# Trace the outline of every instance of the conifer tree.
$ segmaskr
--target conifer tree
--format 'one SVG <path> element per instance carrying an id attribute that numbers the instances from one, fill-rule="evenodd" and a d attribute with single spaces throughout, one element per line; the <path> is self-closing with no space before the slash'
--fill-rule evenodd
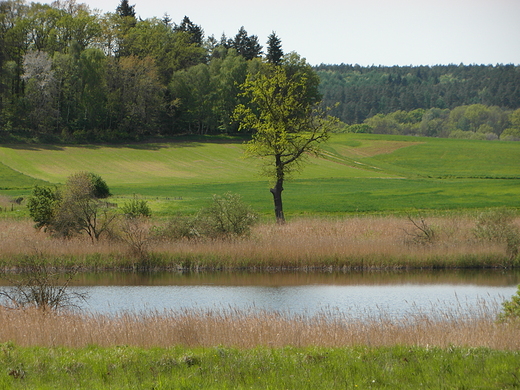
<path id="1" fill-rule="evenodd" d="M 269 35 L 267 45 L 268 45 L 266 58 L 269 63 L 276 65 L 280 65 L 282 58 L 284 54 L 282 50 L 281 40 L 274 31 Z"/>

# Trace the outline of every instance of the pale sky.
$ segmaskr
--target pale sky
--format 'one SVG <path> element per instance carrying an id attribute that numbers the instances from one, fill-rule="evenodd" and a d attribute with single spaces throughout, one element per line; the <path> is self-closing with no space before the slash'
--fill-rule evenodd
<path id="1" fill-rule="evenodd" d="M 280 38 L 284 52 L 296 51 L 312 65 L 326 64 L 395 65 L 476 64 L 520 64 L 520 0 L 312 0 L 265 0 L 256 2 L 233 0 L 190 0 L 186 1 L 146 0 L 129 0 L 130 5 L 135 5 L 136 14 L 144 19 L 156 16 L 160 18 L 167 12 L 173 22 L 180 23 L 185 15 L 194 23 L 203 27 L 206 36 L 213 35 L 219 40 L 223 32 L 229 38 L 233 37 L 243 25 L 249 35 L 257 35 L 261 44 L 265 47 L 268 35 L 274 30 Z M 121 0 L 76 0 L 105 12 L 114 12 Z"/>

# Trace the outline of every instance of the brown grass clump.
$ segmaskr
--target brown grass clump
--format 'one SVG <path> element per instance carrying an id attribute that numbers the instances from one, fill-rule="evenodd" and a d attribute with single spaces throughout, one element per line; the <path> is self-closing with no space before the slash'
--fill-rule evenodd
<path id="1" fill-rule="evenodd" d="M 326 313 L 313 317 L 292 317 L 278 313 L 264 313 L 230 310 L 224 311 L 202 311 L 135 313 L 123 313 L 115 316 L 94 314 L 52 313 L 44 314 L 37 310 L 10 310 L 2 308 L 0 312 L 0 342 L 10 341 L 22 346 L 64 346 L 68 347 L 130 345 L 144 347 L 183 345 L 190 347 L 229 346 L 244 348 L 260 346 L 280 347 L 285 346 L 310 346 L 339 347 L 360 345 L 379 346 L 407 345 L 447 347 L 451 345 L 460 346 L 486 347 L 504 350 L 520 350 L 520 326 L 513 324 L 498 324 L 491 313 L 485 310 L 477 316 L 464 314 L 438 316 L 434 318 L 413 314 L 409 319 L 393 320 L 384 315 L 362 319 L 353 319 L 343 315 L 332 317 Z"/>

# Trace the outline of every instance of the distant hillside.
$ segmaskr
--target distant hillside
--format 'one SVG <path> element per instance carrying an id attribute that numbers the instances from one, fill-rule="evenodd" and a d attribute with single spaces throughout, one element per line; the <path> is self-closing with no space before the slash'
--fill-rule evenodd
<path id="1" fill-rule="evenodd" d="M 378 66 L 364 67 L 357 65 L 320 65 L 315 68 L 321 80 L 320 91 L 323 95 L 325 105 L 330 106 L 339 103 L 331 112 L 347 124 L 361 123 L 367 118 L 380 113 L 386 114 L 399 110 L 408 111 L 433 108 L 450 109 L 464 105 L 480 104 L 513 110 L 520 107 L 520 67 L 512 65 L 455 65 L 388 67 Z"/>

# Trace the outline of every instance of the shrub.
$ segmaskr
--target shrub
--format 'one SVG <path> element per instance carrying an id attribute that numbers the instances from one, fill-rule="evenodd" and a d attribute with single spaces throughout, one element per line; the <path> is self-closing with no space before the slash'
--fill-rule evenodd
<path id="1" fill-rule="evenodd" d="M 68 268 L 64 271 L 59 269 L 60 267 L 50 265 L 41 255 L 26 256 L 19 265 L 21 272 L 16 274 L 8 273 L 10 271 L 2 270 L 1 274 L 2 278 L 8 281 L 11 286 L 0 289 L 0 295 L 7 299 L 10 304 L 15 308 L 35 307 L 43 311 L 78 307 L 77 301 L 85 301 L 87 297 L 85 293 L 69 290 L 70 283 L 78 272 L 78 267 Z"/>
<path id="2" fill-rule="evenodd" d="M 498 318 L 499 322 L 519 321 L 520 317 L 520 285 L 519 285 L 516 293 L 510 300 L 503 302 L 502 306 L 502 310 L 499 314 Z"/>
<path id="3" fill-rule="evenodd" d="M 208 230 L 207 235 L 220 236 L 239 236 L 248 235 L 252 225 L 257 221 L 257 214 L 253 211 L 251 207 L 243 202 L 240 195 L 227 192 L 224 196 L 214 195 L 212 202 L 208 207 L 202 209 L 199 213 L 198 219 L 201 221 L 203 226 Z"/>
<path id="4" fill-rule="evenodd" d="M 214 195 L 210 205 L 200 210 L 195 217 L 183 216 L 179 215 L 170 220 L 169 224 L 161 233 L 162 236 L 176 239 L 183 238 L 228 238 L 249 235 L 251 227 L 257 220 L 257 214 L 253 211 L 251 207 L 243 202 L 239 194 L 226 193 L 224 196 Z"/>
<path id="5" fill-rule="evenodd" d="M 149 206 L 147 201 L 138 199 L 134 197 L 131 201 L 127 202 L 122 206 L 122 211 L 124 215 L 130 218 L 145 217 L 151 217 L 151 210 Z"/>
<path id="6" fill-rule="evenodd" d="M 414 226 L 414 230 L 411 232 L 405 231 L 406 234 L 411 237 L 411 242 L 415 244 L 425 245 L 429 245 L 433 244 L 436 240 L 436 229 L 427 222 L 424 217 L 420 216 L 416 219 L 409 215 L 408 214 L 408 219 L 412 224 Z"/>
<path id="7" fill-rule="evenodd" d="M 41 229 L 49 227 L 53 222 L 61 201 L 61 194 L 56 187 L 35 186 L 30 197 L 29 197 L 27 205 L 30 217 L 32 218 L 35 223 L 35 228 Z"/>
<path id="8" fill-rule="evenodd" d="M 111 212 L 109 204 L 98 199 L 111 195 L 106 182 L 96 174 L 81 172 L 69 176 L 65 186 L 61 191 L 48 187 L 35 187 L 32 195 L 28 202 L 29 213 L 35 222 L 37 228 L 45 227 L 57 236 L 68 237 L 83 232 L 87 233 L 93 240 L 97 240 L 102 233 L 107 231 L 110 224 L 115 219 L 115 214 Z"/>
<path id="9" fill-rule="evenodd" d="M 99 175 L 92 173 L 86 173 L 87 177 L 89 178 L 93 188 L 92 187 L 93 195 L 94 197 L 100 199 L 104 199 L 110 196 L 111 196 L 111 194 L 108 186 L 104 179 L 102 179 Z"/>

